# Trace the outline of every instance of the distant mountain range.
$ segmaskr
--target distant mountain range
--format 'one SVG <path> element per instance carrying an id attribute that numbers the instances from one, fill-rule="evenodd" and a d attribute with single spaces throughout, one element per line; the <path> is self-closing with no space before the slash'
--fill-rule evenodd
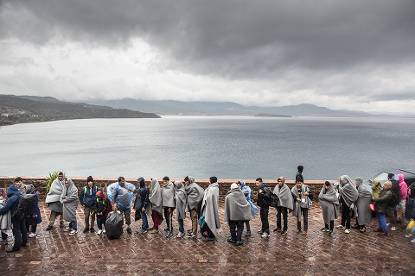
<path id="1" fill-rule="evenodd" d="M 139 110 L 145 112 L 153 112 L 164 115 L 242 115 L 265 116 L 275 117 L 282 116 L 315 116 L 338 117 L 371 116 L 369 113 L 343 110 L 335 110 L 310 104 L 305 104 L 285 106 L 270 106 L 266 107 L 252 106 L 246 106 L 231 102 L 206 102 L 200 101 L 190 102 L 167 100 L 141 100 L 125 98 L 117 100 L 96 100 L 90 101 L 87 103 L 102 105 L 117 108 L 124 108 L 134 110 Z"/>
<path id="2" fill-rule="evenodd" d="M 23 96 L 5 95 L 0 95 L 0 125 L 7 125 L 19 123 L 60 120 L 77 119 L 100 118 L 159 118 L 158 114 L 148 113 L 124 109 L 115 109 L 111 107 L 87 104 L 67 102 L 61 101 L 55 98 L 49 97 Z"/>

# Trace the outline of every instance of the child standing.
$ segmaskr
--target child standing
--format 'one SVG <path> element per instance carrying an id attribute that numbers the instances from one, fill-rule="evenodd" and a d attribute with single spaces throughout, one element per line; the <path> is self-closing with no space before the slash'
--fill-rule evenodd
<path id="1" fill-rule="evenodd" d="M 109 200 L 103 191 L 98 191 L 96 194 L 96 198 L 95 211 L 96 213 L 98 230 L 97 235 L 101 235 L 101 234 L 106 232 L 105 229 L 105 222 L 107 218 L 108 212 L 109 214 L 112 210 L 112 206 Z"/>
<path id="2" fill-rule="evenodd" d="M 26 226 L 29 238 L 33 238 L 36 237 L 36 233 L 37 225 L 41 223 L 42 222 L 41 215 L 38 203 L 38 197 L 39 193 L 33 185 L 28 185 L 26 190 L 26 194 L 29 195 L 33 195 L 31 213 L 26 215 Z"/>
<path id="3" fill-rule="evenodd" d="M 95 184 L 92 176 L 88 176 L 87 181 L 87 185 L 83 187 L 83 188 L 80 194 L 80 202 L 83 207 L 84 207 L 85 223 L 85 227 L 83 231 L 83 233 L 87 233 L 89 230 L 91 233 L 95 232 L 94 228 L 95 218 L 95 210 L 94 210 L 96 199 L 96 194 L 98 190 L 96 185 Z"/>

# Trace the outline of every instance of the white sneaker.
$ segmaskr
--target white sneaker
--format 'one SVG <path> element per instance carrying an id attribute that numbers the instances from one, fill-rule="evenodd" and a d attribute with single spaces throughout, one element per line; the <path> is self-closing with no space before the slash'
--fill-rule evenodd
<path id="1" fill-rule="evenodd" d="M 345 229 L 344 233 L 349 234 L 350 233 L 350 229 Z"/>
<path id="2" fill-rule="evenodd" d="M 391 231 L 395 231 L 396 229 L 395 225 L 394 227 L 393 225 L 391 228 Z"/>
<path id="3" fill-rule="evenodd" d="M 102 231 L 103 234 L 107 233 L 106 232 L 105 227 Z"/>
<path id="4" fill-rule="evenodd" d="M 69 234 L 71 236 L 75 235 L 79 232 L 77 230 L 73 229 L 72 229 Z"/>
<path id="5" fill-rule="evenodd" d="M 29 239 L 30 238 L 32 238 L 36 237 L 36 234 L 31 232 L 31 233 L 28 234 Z"/>
<path id="6" fill-rule="evenodd" d="M 97 231 L 97 235 L 101 235 L 103 231 L 101 229 Z"/>
<path id="7" fill-rule="evenodd" d="M 263 234 L 262 232 L 261 238 L 268 238 L 269 236 L 269 234 L 265 232 Z"/>
<path id="8" fill-rule="evenodd" d="M 176 237 L 177 238 L 183 238 L 185 235 L 185 233 L 179 232 Z"/>
<path id="9" fill-rule="evenodd" d="M 69 226 L 66 227 L 62 230 L 65 232 L 69 232 L 70 230 Z"/>
<path id="10" fill-rule="evenodd" d="M 405 237 L 405 238 L 409 238 L 412 237 L 412 234 L 408 233 L 410 234 L 406 234 Z"/>
<path id="11" fill-rule="evenodd" d="M 343 225 L 339 225 L 335 227 L 338 229 L 343 229 L 345 227 Z"/>
<path id="12" fill-rule="evenodd" d="M 411 243 L 415 243 L 415 239 L 413 239 L 412 238 Z"/>

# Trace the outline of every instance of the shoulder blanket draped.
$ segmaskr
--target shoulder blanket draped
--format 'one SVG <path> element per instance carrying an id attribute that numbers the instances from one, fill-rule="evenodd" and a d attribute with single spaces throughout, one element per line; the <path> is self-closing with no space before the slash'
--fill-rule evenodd
<path id="1" fill-rule="evenodd" d="M 191 210 L 199 210 L 202 201 L 204 196 L 204 189 L 196 183 L 191 183 L 185 187 L 185 189 L 187 196 L 187 201 L 188 209 Z"/>
<path id="2" fill-rule="evenodd" d="M 175 202 L 175 191 L 173 183 L 170 183 L 165 186 L 162 187 L 162 202 L 163 207 L 170 207 L 174 208 L 176 207 Z"/>
<path id="3" fill-rule="evenodd" d="M 56 178 L 53 182 L 46 197 L 45 203 L 48 204 L 55 202 L 59 202 L 63 191 L 64 185 L 63 181 L 58 181 L 60 180 Z"/>
<path id="4" fill-rule="evenodd" d="M 70 222 L 72 221 L 76 221 L 76 211 L 78 204 L 78 190 L 74 183 L 73 183 L 71 179 L 66 180 L 70 183 L 68 187 L 65 185 L 62 192 L 61 201 L 63 205 L 63 219 Z"/>
<path id="5" fill-rule="evenodd" d="M 205 221 L 209 228 L 216 237 L 218 236 L 217 230 L 220 228 L 220 224 L 218 208 L 219 196 L 219 187 L 218 183 L 214 183 L 209 185 L 207 189 L 205 190 L 202 202 L 201 211 L 202 209 L 202 214 L 205 218 Z"/>
<path id="6" fill-rule="evenodd" d="M 184 187 L 180 187 L 182 188 L 177 188 L 175 192 L 176 211 L 177 218 L 179 219 L 183 219 L 185 218 L 185 214 L 186 204 L 187 199 Z"/>
<path id="7" fill-rule="evenodd" d="M 285 207 L 289 209 L 289 210 L 293 210 L 293 200 L 291 192 L 289 187 L 285 184 L 281 187 L 278 185 L 276 185 L 273 191 L 273 193 L 277 195 L 279 199 L 278 206 Z"/>
<path id="8" fill-rule="evenodd" d="M 242 191 L 238 188 L 230 190 L 225 198 L 225 203 L 224 218 L 225 222 L 234 221 L 248 221 L 252 219 L 251 208 Z"/>
<path id="9" fill-rule="evenodd" d="M 340 195 L 343 199 L 349 208 L 353 203 L 355 203 L 358 198 L 359 195 L 357 190 L 352 183 L 348 183 L 342 187 L 340 187 Z"/>
<path id="10" fill-rule="evenodd" d="M 333 188 L 327 189 L 323 187 L 320 192 L 319 197 L 319 203 L 322 210 L 324 223 L 329 224 L 332 220 L 336 219 L 338 215 L 338 211 L 339 201 L 336 192 Z"/>
<path id="11" fill-rule="evenodd" d="M 163 209 L 162 200 L 162 193 L 160 185 L 158 181 L 154 179 L 153 179 L 151 183 L 150 190 L 149 200 L 151 204 L 151 209 L 159 213 L 160 214 L 162 214 L 162 207 Z"/>

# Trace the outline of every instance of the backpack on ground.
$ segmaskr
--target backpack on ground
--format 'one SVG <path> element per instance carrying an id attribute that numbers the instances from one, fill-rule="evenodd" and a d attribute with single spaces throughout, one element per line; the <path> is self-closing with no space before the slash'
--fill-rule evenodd
<path id="1" fill-rule="evenodd" d="M 12 218 L 22 219 L 26 217 L 31 215 L 33 211 L 32 212 L 32 207 L 35 199 L 35 195 L 33 194 L 26 194 L 20 196 L 16 204 L 18 204 L 17 205 L 12 212 Z"/>
<path id="2" fill-rule="evenodd" d="M 123 214 L 118 211 L 114 211 L 109 213 L 106 220 L 105 225 L 106 234 L 108 239 L 119 239 L 123 232 L 123 225 L 124 223 L 123 218 Z"/>

